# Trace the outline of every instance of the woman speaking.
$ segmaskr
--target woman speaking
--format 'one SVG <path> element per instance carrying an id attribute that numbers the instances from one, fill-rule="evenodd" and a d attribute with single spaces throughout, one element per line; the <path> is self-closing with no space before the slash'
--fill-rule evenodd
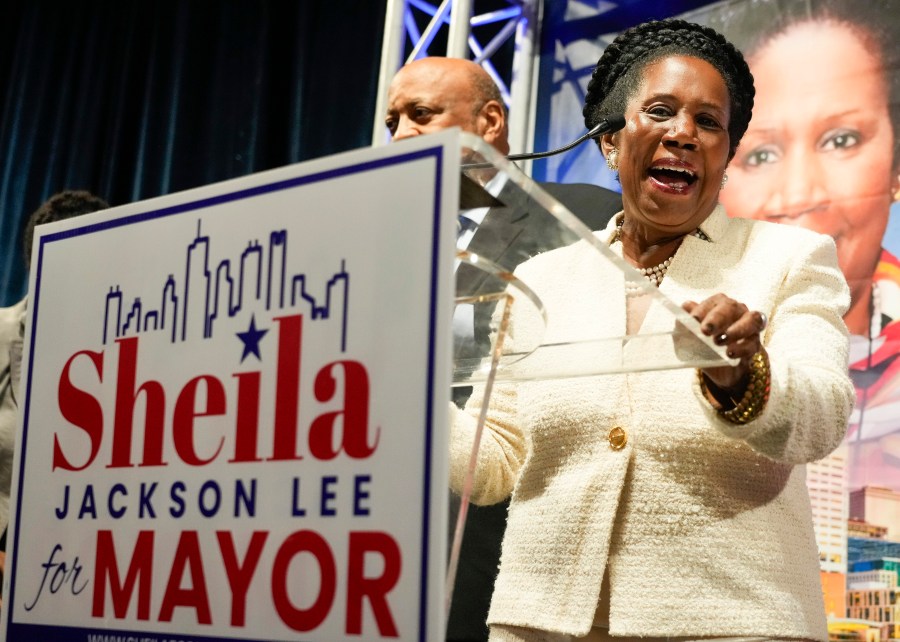
<path id="1" fill-rule="evenodd" d="M 848 338 L 842 317 L 849 304 L 849 289 L 838 267 L 833 239 L 807 230 L 727 217 L 717 201 L 727 168 L 750 121 L 754 92 L 752 76 L 741 54 L 716 31 L 677 19 L 646 23 L 625 31 L 605 49 L 589 85 L 584 112 L 588 128 L 606 114 L 625 113 L 625 128 L 600 140 L 601 150 L 621 181 L 624 209 L 598 237 L 698 320 L 702 331 L 725 349 L 738 364 L 695 371 L 684 369 L 497 385 L 492 396 L 475 476 L 473 502 L 490 504 L 512 495 L 500 568 L 488 620 L 493 641 L 754 639 L 828 640 L 803 464 L 823 457 L 841 442 L 855 393 L 847 375 Z M 572 292 L 591 292 L 585 257 L 596 249 L 584 242 L 540 255 L 520 266 L 516 273 L 553 309 L 567 310 L 586 331 L 601 320 L 579 313 L 586 299 Z M 451 484 L 461 490 L 482 397 L 477 390 L 465 410 L 451 409 Z M 631 297 L 628 322 L 636 333 L 643 322 L 642 297 Z"/>

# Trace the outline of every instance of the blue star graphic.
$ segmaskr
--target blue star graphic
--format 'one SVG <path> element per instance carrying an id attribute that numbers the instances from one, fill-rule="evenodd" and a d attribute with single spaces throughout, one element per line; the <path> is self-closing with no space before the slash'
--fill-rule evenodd
<path id="1" fill-rule="evenodd" d="M 252 315 L 249 327 L 246 332 L 240 332 L 236 333 L 237 337 L 243 342 L 244 346 L 241 362 L 242 363 L 247 356 L 251 354 L 255 355 L 257 359 L 261 361 L 261 357 L 259 349 L 259 341 L 267 334 L 268 330 L 260 330 L 256 328 L 255 321 L 255 315 Z"/>

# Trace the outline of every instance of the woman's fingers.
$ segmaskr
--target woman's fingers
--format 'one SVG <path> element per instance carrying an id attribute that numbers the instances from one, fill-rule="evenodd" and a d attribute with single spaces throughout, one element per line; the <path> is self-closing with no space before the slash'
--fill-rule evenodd
<path id="1" fill-rule="evenodd" d="M 728 297 L 723 294 L 717 294 L 700 303 L 689 301 L 683 304 L 683 308 L 697 320 L 703 333 L 712 337 L 717 344 L 722 345 L 742 340 L 760 334 L 765 328 L 768 320 L 762 312 L 748 310 L 747 306 Z"/>
<path id="2" fill-rule="evenodd" d="M 703 371 L 716 383 L 724 387 L 731 387 L 742 381 L 748 369 L 750 358 L 762 349 L 761 333 L 769 322 L 763 313 L 749 309 L 746 305 L 719 293 L 699 303 L 688 301 L 682 307 L 697 320 L 704 334 L 711 337 L 717 345 L 724 346 L 729 357 L 739 359 L 739 364 L 733 367 L 710 368 Z"/>

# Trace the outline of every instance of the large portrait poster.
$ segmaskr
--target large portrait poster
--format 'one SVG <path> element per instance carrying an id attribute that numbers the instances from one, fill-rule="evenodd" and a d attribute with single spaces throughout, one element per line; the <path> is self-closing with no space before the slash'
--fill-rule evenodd
<path id="1" fill-rule="evenodd" d="M 43 640 L 207 641 L 212 640 L 442 640 L 447 504 L 447 423 L 453 254 L 458 190 L 459 145 L 454 131 L 413 141 L 326 158 L 38 228 L 29 293 L 22 410 L 13 491 L 16 500 L 9 539 L 13 550 L 5 579 L 2 635 L 9 642 Z"/>
<path id="2" fill-rule="evenodd" d="M 843 446 L 827 459 L 807 465 L 807 478 L 820 557 L 827 612 L 834 622 L 842 618 L 880 624 L 900 619 L 896 597 L 900 550 L 900 259 L 900 65 L 900 0 L 731 0 L 716 2 L 679 17 L 714 27 L 743 52 L 755 80 L 753 118 L 727 170 L 728 181 L 719 196 L 729 215 L 806 227 L 835 239 L 839 262 L 851 288 L 851 306 L 844 318 L 850 334 L 850 371 L 858 395 Z M 615 9 L 603 3 L 594 7 L 575 1 L 566 3 L 549 30 L 557 45 L 543 61 L 537 138 L 553 149 L 583 133 L 582 104 L 595 63 L 617 33 L 603 33 L 604 13 Z M 535 172 L 537 179 L 566 182 L 590 182 L 617 189 L 616 176 L 606 168 L 596 146 L 586 145 L 571 154 L 557 156 Z M 881 637 L 900 638 L 900 627 L 882 628 Z M 836 624 L 832 628 L 837 637 L 859 635 Z"/>

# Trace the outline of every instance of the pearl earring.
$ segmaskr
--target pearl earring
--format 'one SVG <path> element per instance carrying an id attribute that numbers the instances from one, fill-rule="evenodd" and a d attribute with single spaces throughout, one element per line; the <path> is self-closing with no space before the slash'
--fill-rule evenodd
<path id="1" fill-rule="evenodd" d="M 618 171 L 618 148 L 612 148 L 608 154 L 606 159 L 606 163 L 608 168 L 613 171 Z"/>
<path id="2" fill-rule="evenodd" d="M 720 189 L 724 189 L 728 181 L 728 177 L 727 173 L 723 173 L 723 176 L 721 182 Z"/>

